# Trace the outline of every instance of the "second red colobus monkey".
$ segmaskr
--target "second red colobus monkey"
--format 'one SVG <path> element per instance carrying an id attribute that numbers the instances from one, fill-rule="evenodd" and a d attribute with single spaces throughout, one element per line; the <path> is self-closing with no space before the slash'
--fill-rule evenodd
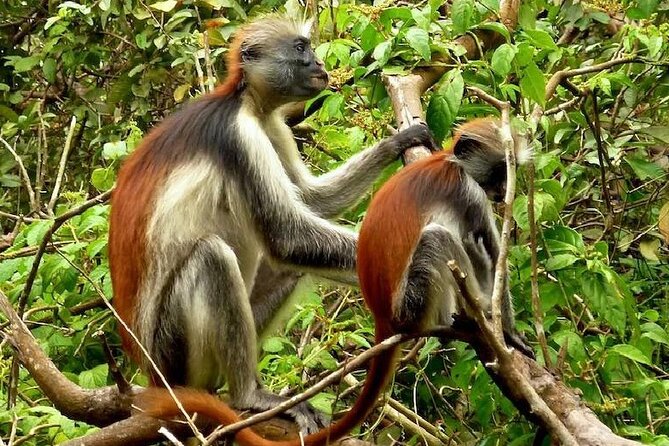
<path id="1" fill-rule="evenodd" d="M 375 339 L 378 343 L 397 333 L 415 332 L 437 325 L 450 326 L 459 310 L 456 295 L 459 291 L 447 263 L 454 259 L 467 277 L 471 291 L 482 298 L 481 306 L 486 310 L 490 309 L 496 261 L 499 255 L 499 235 L 488 198 L 498 201 L 504 198 L 506 183 L 505 155 L 499 135 L 499 122 L 492 119 L 481 119 L 462 125 L 458 131 L 450 148 L 413 163 L 392 177 L 373 198 L 362 225 L 358 244 L 357 267 L 360 284 L 365 300 L 375 319 Z M 318 433 L 291 441 L 271 442 L 260 438 L 247 428 L 239 432 L 235 441 L 248 446 L 314 446 L 337 440 L 363 421 L 375 405 L 393 372 L 399 347 L 393 351 L 373 358 L 362 390 L 353 407 L 338 421 Z M 177 394 L 186 408 L 226 425 L 235 419 L 235 414 L 213 396 L 181 389 Z M 508 278 L 505 278 L 505 291 L 502 310 L 504 331 L 510 343 L 531 355 L 531 351 L 515 329 L 513 308 L 508 288 Z M 179 414 L 174 404 L 167 396 L 150 396 L 139 404 L 156 416 L 171 416 Z M 520 165 L 530 157 L 526 149 L 516 139 L 516 155 Z"/>

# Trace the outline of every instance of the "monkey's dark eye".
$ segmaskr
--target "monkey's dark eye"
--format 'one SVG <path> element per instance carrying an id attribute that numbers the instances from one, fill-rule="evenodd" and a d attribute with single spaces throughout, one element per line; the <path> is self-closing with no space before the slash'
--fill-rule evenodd
<path id="1" fill-rule="evenodd" d="M 295 49 L 300 53 L 303 53 L 305 50 L 305 44 L 301 42 L 299 42 L 295 45 Z"/>

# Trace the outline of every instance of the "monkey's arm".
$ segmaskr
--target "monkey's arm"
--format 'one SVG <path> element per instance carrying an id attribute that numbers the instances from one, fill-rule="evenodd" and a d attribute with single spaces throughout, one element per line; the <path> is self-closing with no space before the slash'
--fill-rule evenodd
<path id="1" fill-rule="evenodd" d="M 414 125 L 353 156 L 344 164 L 332 171 L 317 177 L 313 176 L 306 168 L 300 169 L 303 197 L 306 204 L 318 214 L 327 218 L 334 217 L 350 207 L 363 196 L 383 170 L 400 156 L 404 150 L 419 145 L 424 145 L 436 150 L 436 145 L 428 128 L 424 125 Z"/>
<path id="2" fill-rule="evenodd" d="M 246 114 L 240 114 L 238 121 L 241 148 L 227 152 L 224 161 L 228 173 L 234 176 L 244 197 L 243 202 L 266 254 L 274 261 L 302 271 L 311 271 L 317 274 L 350 276 L 351 281 L 355 275 L 355 270 L 357 237 L 355 233 L 342 227 L 337 226 L 313 213 L 300 198 L 298 190 L 290 180 L 284 169 L 277 169 L 281 162 L 273 145 L 263 132 L 257 131 L 260 127 L 255 118 Z"/>

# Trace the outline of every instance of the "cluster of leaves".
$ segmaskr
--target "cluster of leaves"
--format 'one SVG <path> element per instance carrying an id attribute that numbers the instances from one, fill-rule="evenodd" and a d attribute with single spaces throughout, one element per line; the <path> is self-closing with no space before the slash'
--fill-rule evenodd
<path id="1" fill-rule="evenodd" d="M 542 359 L 554 366 L 614 430 L 649 443 L 669 446 L 668 408 L 669 326 L 669 216 L 667 178 L 669 171 L 669 78 L 666 73 L 669 44 L 668 10 L 656 0 L 559 4 L 542 0 L 522 1 L 517 32 L 489 21 L 500 8 L 497 0 L 454 0 L 450 6 L 431 0 L 407 7 L 406 2 L 320 2 L 318 21 L 321 41 L 315 49 L 332 73 L 338 88 L 323 92 L 317 111 L 307 122 L 311 129 L 303 150 L 315 171 L 327 171 L 385 134 L 386 124 L 393 124 L 391 107 L 380 74 L 398 74 L 447 58 L 450 69 L 427 97 L 427 120 L 438 138 L 446 141 L 454 124 L 497 111 L 466 94 L 466 86 L 476 86 L 513 104 L 515 115 L 526 118 L 537 104 L 548 109 L 571 100 L 574 92 L 561 87 L 547 104 L 544 95 L 548 74 L 633 54 L 644 62 L 624 65 L 570 80 L 585 96 L 565 109 L 542 118 L 535 147 L 535 223 L 538 227 L 539 289 L 548 356 Z M 134 0 L 71 1 L 5 0 L 0 6 L 0 137 L 17 152 L 31 179 L 38 200 L 32 209 L 15 157 L 0 144 L 0 235 L 11 235 L 11 248 L 0 252 L 0 289 L 16 302 L 29 280 L 35 251 L 53 221 L 44 207 L 57 182 L 59 161 L 73 117 L 76 121 L 56 215 L 113 186 L 120 161 L 131 152 L 148 129 L 182 102 L 206 92 L 213 73 L 225 73 L 223 60 L 230 36 L 238 26 L 258 14 L 283 8 L 296 15 L 297 1 L 264 0 L 247 3 L 227 0 L 141 2 Z M 108 205 L 99 205 L 68 221 L 54 234 L 54 247 L 44 256 L 28 299 L 26 319 L 43 348 L 66 375 L 86 388 L 111 384 L 100 341 L 92 335 L 101 329 L 119 353 L 113 318 L 104 307 L 86 306 L 103 295 L 112 297 L 106 253 Z M 428 340 L 415 358 L 406 362 L 397 374 L 392 396 L 458 441 L 476 438 L 482 444 L 531 445 L 535 430 L 501 394 L 467 345 Z M 302 293 L 297 313 L 263 341 L 259 370 L 272 390 L 304 388 L 351 355 L 370 346 L 374 326 L 358 294 L 312 286 Z M 91 427 L 62 417 L 46 400 L 24 370 L 18 376 L 18 403 L 0 414 L 0 435 L 38 444 L 50 444 L 83 435 Z M 531 272 L 527 184 L 522 177 L 513 213 L 517 227 L 511 254 L 512 282 L 520 328 L 531 341 L 536 340 L 530 288 Z M 496 32 L 504 40 L 480 59 L 469 59 L 457 36 L 476 32 Z M 331 389 L 312 401 L 325 412 L 350 405 L 351 397 L 339 398 L 339 389 Z M 369 429 L 375 436 L 388 433 L 408 445 L 422 442 L 395 425 Z M 142 385 L 146 380 L 118 354 L 127 377 Z M 12 359 L 4 344 L 0 375 L 9 376 Z M 344 216 L 354 224 L 364 216 L 364 202 Z M 7 402 L 9 389 L 2 384 L 0 401 Z"/>

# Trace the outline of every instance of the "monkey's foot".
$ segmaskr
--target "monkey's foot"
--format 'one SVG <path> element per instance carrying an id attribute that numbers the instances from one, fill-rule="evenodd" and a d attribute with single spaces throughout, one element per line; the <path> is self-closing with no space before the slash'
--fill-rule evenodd
<path id="1" fill-rule="evenodd" d="M 307 401 L 298 404 L 285 411 L 286 414 L 294 419 L 301 432 L 306 435 L 316 432 L 329 425 L 329 420 L 324 414 L 312 407 Z M 274 394 L 262 388 L 258 388 L 254 393 L 253 398 L 248 398 L 246 402 L 242 403 L 238 401 L 232 404 L 238 409 L 263 411 L 271 409 L 286 401 L 288 398 Z"/>
<path id="2" fill-rule="evenodd" d="M 527 345 L 527 341 L 524 336 L 517 332 L 509 333 L 506 330 L 504 333 L 506 341 L 508 345 L 521 351 L 524 355 L 530 357 L 528 358 L 536 359 L 534 352 L 531 347 Z"/>
<path id="3" fill-rule="evenodd" d="M 286 411 L 287 414 L 293 417 L 300 428 L 300 431 L 304 434 L 311 434 L 316 432 L 329 425 L 329 419 L 321 412 L 312 407 L 308 402 L 302 402 Z"/>

